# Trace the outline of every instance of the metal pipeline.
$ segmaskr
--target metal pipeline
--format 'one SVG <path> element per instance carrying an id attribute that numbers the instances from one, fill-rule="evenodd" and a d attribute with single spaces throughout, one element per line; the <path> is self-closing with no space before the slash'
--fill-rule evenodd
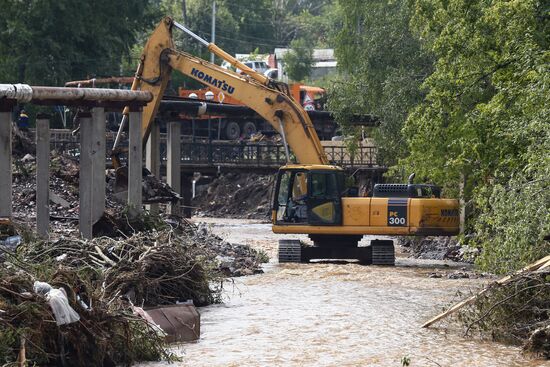
<path id="1" fill-rule="evenodd" d="M 108 78 L 96 78 L 85 80 L 72 81 L 65 83 L 65 87 L 77 87 L 92 86 L 111 83 L 124 84 L 130 84 L 134 81 L 134 77 L 110 77 Z"/>
<path id="2" fill-rule="evenodd" d="M 122 102 L 140 102 L 145 103 L 151 101 L 153 97 L 151 93 L 146 91 L 136 91 L 116 89 L 92 88 L 75 88 L 55 87 L 31 86 L 24 84 L 0 84 L 0 98 L 14 99 L 22 102 L 57 101 L 61 102 L 68 101 L 99 101 Z"/>

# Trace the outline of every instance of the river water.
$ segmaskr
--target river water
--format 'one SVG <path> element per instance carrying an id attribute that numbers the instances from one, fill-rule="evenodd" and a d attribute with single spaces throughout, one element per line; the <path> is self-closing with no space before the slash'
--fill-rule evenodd
<path id="1" fill-rule="evenodd" d="M 421 324 L 440 312 L 450 302 L 458 300 L 455 292 L 479 289 L 487 279 L 467 279 L 429 278 L 428 274 L 436 271 L 442 274 L 458 271 L 455 264 L 398 258 L 396 267 L 361 266 L 353 263 L 279 264 L 273 261 L 265 267 L 265 274 L 238 278 L 226 285 L 226 303 L 201 308 L 201 341 L 174 347 L 174 351 L 183 357 L 182 366 L 400 366 L 403 357 L 409 358 L 412 366 L 550 366 L 549 362 L 525 359 L 517 348 L 486 341 L 463 337 L 459 331 L 441 327 L 422 329 Z M 213 230 L 231 241 L 249 244 L 265 249 L 272 257 L 276 251 L 278 236 L 271 233 L 269 225 L 247 221 L 209 219 Z M 164 364 L 150 363 L 142 366 L 159 366 Z"/>

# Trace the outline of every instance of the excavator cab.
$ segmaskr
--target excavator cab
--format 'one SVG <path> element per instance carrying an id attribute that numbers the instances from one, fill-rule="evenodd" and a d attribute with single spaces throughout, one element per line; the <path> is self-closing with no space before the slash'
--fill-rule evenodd
<path id="1" fill-rule="evenodd" d="M 344 188 L 344 173 L 342 169 L 333 166 L 309 165 L 288 165 L 279 170 L 273 204 L 274 220 L 275 224 L 302 224 L 326 226 L 342 224 L 342 206 L 341 199 Z"/>

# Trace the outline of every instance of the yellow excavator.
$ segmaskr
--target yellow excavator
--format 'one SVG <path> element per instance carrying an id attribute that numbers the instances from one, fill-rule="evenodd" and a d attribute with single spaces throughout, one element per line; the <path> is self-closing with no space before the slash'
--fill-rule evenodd
<path id="1" fill-rule="evenodd" d="M 412 174 L 407 184 L 375 184 L 373 197 L 353 197 L 345 186 L 346 174 L 342 168 L 330 165 L 311 121 L 303 107 L 292 98 L 287 85 L 268 78 L 243 64 L 212 43 L 206 41 L 170 17 L 166 17 L 158 25 L 145 46 L 132 86 L 132 90 L 145 90 L 153 93 L 153 100 L 143 109 L 142 136 L 145 145 L 173 68 L 174 69 L 220 92 L 233 97 L 254 110 L 272 125 L 281 135 L 289 163 L 279 169 L 272 205 L 272 228 L 275 233 L 288 234 L 308 234 L 315 246 L 303 246 L 298 240 L 281 240 L 279 244 L 279 262 L 297 262 L 315 259 L 359 259 L 362 263 L 393 265 L 395 260 L 393 241 L 386 239 L 371 240 L 369 246 L 359 247 L 358 243 L 364 235 L 391 236 L 426 235 L 449 236 L 457 234 L 459 230 L 459 205 L 457 200 L 440 198 L 440 188 L 434 185 L 414 184 Z M 174 28 L 178 28 L 207 47 L 209 51 L 241 70 L 243 74 L 239 74 L 175 49 L 171 34 Z M 116 157 L 118 137 L 115 141 L 113 165 L 120 166 Z M 299 163 L 290 165 L 290 149 Z M 126 108 L 119 132 L 124 128 L 128 112 Z"/>

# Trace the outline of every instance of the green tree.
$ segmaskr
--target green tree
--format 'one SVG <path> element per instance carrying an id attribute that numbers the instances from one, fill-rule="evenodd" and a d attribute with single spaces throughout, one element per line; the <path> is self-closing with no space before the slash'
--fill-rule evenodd
<path id="1" fill-rule="evenodd" d="M 485 269 L 502 272 L 511 270 L 549 252 L 550 246 L 544 239 L 549 227 L 548 203 L 549 195 L 550 107 L 547 99 L 550 94 L 549 7 L 548 1 L 462 0 L 416 0 L 412 24 L 417 34 L 437 59 L 433 74 L 423 83 L 428 95 L 408 118 L 403 134 L 408 137 L 410 155 L 403 162 L 408 169 L 442 184 L 458 195 L 458 182 L 465 177 L 464 197 L 471 210 L 470 230 L 475 232 L 474 243 L 484 248 L 479 264 Z M 532 219 L 537 225 L 527 225 Z"/>
<path id="2" fill-rule="evenodd" d="M 345 126 L 349 123 L 353 114 L 375 114 L 381 118 L 381 125 L 373 133 L 380 151 L 379 158 L 382 163 L 391 166 L 407 155 L 407 147 L 406 140 L 401 131 L 410 111 L 422 100 L 424 94 L 419 87 L 432 70 L 433 58 L 430 52 L 421 48 L 421 44 L 408 28 L 413 11 L 409 1 L 378 0 L 366 1 L 356 0 L 339 0 L 338 15 L 335 20 L 340 28 L 334 38 L 334 44 L 341 76 L 334 80 L 330 89 L 329 107 L 335 112 L 338 123 Z"/>
<path id="3" fill-rule="evenodd" d="M 284 56 L 283 62 L 285 65 L 286 72 L 290 80 L 295 81 L 304 81 L 311 73 L 314 61 L 313 58 L 313 48 L 310 42 L 304 39 L 298 39 L 291 42 L 291 48 Z"/>
<path id="4" fill-rule="evenodd" d="M 95 1 L 43 0 L 0 0 L 0 7 L 0 69 L 0 76 L 4 82 L 24 82 L 32 84 L 63 85 L 67 80 L 98 75 L 119 74 L 122 57 L 127 57 L 131 46 L 135 43 L 137 35 L 152 26 L 152 20 L 158 18 L 157 8 L 147 0 L 133 0 L 122 2 L 102 0 Z"/>
<path id="5" fill-rule="evenodd" d="M 334 23 L 333 15 L 335 0 L 270 0 L 269 11 L 271 15 L 268 19 L 273 30 L 273 36 L 276 45 L 281 46 L 289 45 L 292 40 L 302 38 L 306 38 L 313 41 L 316 45 L 325 45 L 327 41 L 326 37 Z"/>

